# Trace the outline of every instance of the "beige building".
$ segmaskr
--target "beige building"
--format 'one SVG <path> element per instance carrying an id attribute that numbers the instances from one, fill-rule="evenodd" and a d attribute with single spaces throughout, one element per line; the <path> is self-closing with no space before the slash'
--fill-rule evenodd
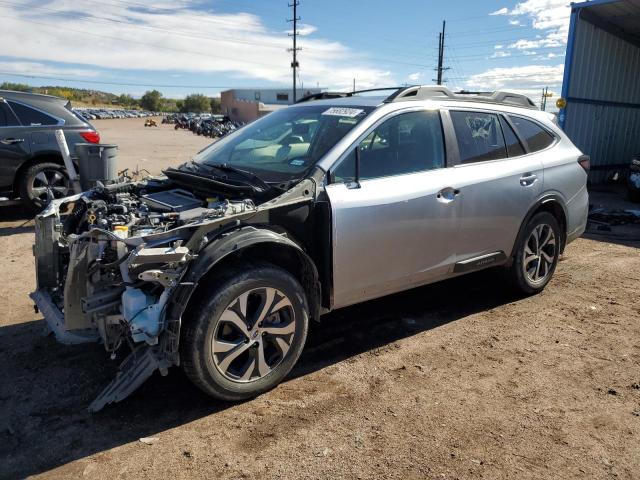
<path id="1" fill-rule="evenodd" d="M 271 112 L 291 104 L 293 96 L 292 89 L 234 89 L 221 92 L 221 105 L 222 113 L 226 115 L 235 121 L 248 122 L 252 121 Z M 321 88 L 314 88 L 296 92 L 299 99 L 307 95 L 321 92 Z"/>

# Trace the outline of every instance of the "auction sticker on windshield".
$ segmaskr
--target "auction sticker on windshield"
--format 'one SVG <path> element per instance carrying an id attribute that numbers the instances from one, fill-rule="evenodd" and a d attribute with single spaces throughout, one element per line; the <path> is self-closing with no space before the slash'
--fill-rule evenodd
<path id="1" fill-rule="evenodd" d="M 345 117 L 354 117 L 362 113 L 365 110 L 359 109 L 339 107 L 332 107 L 322 113 L 322 115 L 342 116 Z"/>

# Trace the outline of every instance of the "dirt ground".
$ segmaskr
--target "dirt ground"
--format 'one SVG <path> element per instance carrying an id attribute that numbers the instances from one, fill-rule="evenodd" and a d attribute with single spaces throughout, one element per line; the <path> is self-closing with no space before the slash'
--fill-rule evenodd
<path id="1" fill-rule="evenodd" d="M 316 479 L 355 478 L 628 479 L 640 477 L 640 227 L 627 236 L 603 233 L 570 244 L 549 287 L 538 296 L 523 299 L 509 294 L 499 274 L 488 271 L 337 311 L 313 327 L 303 358 L 285 383 L 259 398 L 240 404 L 225 404 L 211 400 L 190 384 L 177 368 L 164 377 L 156 375 L 128 399 L 91 416 L 85 408 L 109 380 L 122 357 L 112 362 L 99 345 L 66 347 L 43 335 L 43 322 L 26 296 L 34 287 L 32 222 L 15 210 L 0 210 L 0 272 L 0 458 L 0 478 L 159 478 Z M 188 132 L 144 128 L 141 121 L 113 120 L 96 122 L 105 142 L 119 143 L 123 162 L 156 171 L 162 166 L 184 160 L 207 143 Z M 140 442 L 143 437 L 155 438 L 150 445 Z"/>
<path id="2" fill-rule="evenodd" d="M 153 117 L 158 123 L 158 127 L 144 127 L 145 118 L 129 119 L 117 119 L 95 120 L 91 122 L 100 133 L 102 143 L 114 143 L 118 145 L 118 151 L 119 169 L 129 168 L 130 170 L 145 169 L 155 174 L 170 166 L 176 166 L 183 162 L 188 160 L 196 153 L 214 141 L 210 138 L 198 136 L 187 130 L 174 130 L 174 125 L 161 124 L 161 117 Z"/>

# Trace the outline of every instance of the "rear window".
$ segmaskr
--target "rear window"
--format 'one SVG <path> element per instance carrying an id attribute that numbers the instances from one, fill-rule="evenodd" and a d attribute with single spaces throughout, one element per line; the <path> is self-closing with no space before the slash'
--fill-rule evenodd
<path id="1" fill-rule="evenodd" d="M 536 123 L 521 117 L 514 116 L 510 116 L 510 118 L 521 137 L 526 140 L 530 151 L 534 152 L 545 149 L 553 143 L 554 137 Z"/>
<path id="2" fill-rule="evenodd" d="M 11 111 L 8 107 L 4 102 L 0 102 L 0 127 L 15 126 L 19 125 L 17 120 Z"/>
<path id="3" fill-rule="evenodd" d="M 461 163 L 465 164 L 491 160 L 503 159 L 507 157 L 507 151 L 505 146 L 505 142 L 498 115 L 481 112 L 457 111 L 450 112 L 458 144 Z"/>
<path id="4" fill-rule="evenodd" d="M 23 126 L 38 126 L 42 125 L 45 126 L 56 125 L 59 123 L 57 119 L 40 111 L 19 103 L 8 101 L 11 108 L 17 116 Z"/>

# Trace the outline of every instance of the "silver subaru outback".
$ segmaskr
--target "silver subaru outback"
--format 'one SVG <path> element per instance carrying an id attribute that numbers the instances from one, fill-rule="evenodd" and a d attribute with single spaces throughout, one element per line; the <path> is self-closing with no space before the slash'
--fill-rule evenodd
<path id="1" fill-rule="evenodd" d="M 334 309 L 490 267 L 504 268 L 508 283 L 525 294 L 539 293 L 549 282 L 565 246 L 584 232 L 588 209 L 587 178 L 589 162 L 546 113 L 538 111 L 527 97 L 512 93 L 474 94 L 453 93 L 444 87 L 413 87 L 395 89 L 389 97 L 374 93 L 321 93 L 245 126 L 198 153 L 191 161 L 163 172 L 163 176 L 140 181 L 107 184 L 55 202 L 36 219 L 37 290 L 31 296 L 58 340 L 64 343 L 101 342 L 112 357 L 130 350 L 115 378 L 89 407 L 92 412 L 126 397 L 157 369 L 164 374 L 174 365 L 180 365 L 197 386 L 215 398 L 240 401 L 271 389 L 284 379 L 298 359 L 305 344 L 309 322 Z"/>

